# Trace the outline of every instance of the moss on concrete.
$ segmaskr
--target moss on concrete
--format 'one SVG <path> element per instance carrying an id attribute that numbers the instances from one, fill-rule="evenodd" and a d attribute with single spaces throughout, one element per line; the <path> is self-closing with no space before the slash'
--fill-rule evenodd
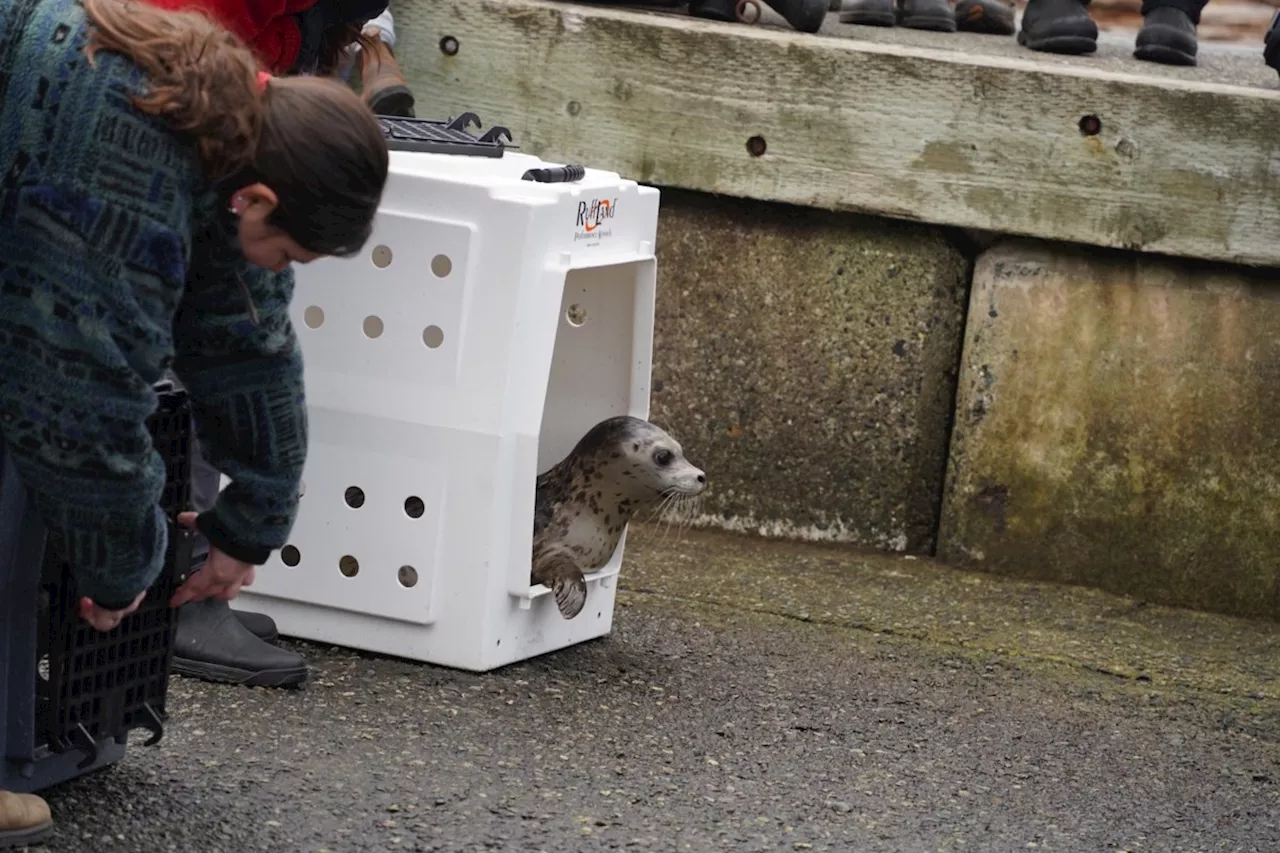
<path id="1" fill-rule="evenodd" d="M 936 530 L 965 301 L 968 261 L 937 229 L 851 215 L 832 214 L 775 204 L 719 198 L 664 189 L 659 227 L 659 283 L 652 393 L 653 419 L 671 430 L 709 474 L 712 487 L 704 502 L 704 522 L 725 527 L 919 552 L 931 550 Z"/>
<path id="2" fill-rule="evenodd" d="M 1084 584 L 1164 603 L 1253 616 L 1280 617 L 1280 339 L 1280 290 L 1270 280 L 1231 268 L 1175 264 L 1157 258 L 1012 242 L 985 252 L 976 266 L 957 403 L 957 414 L 938 555 L 949 562 L 1009 574 Z"/>
<path id="3" fill-rule="evenodd" d="M 1010 578 L 947 567 L 929 559 L 861 552 L 846 546 L 785 542 L 762 543 L 749 537 L 709 531 L 674 532 L 662 527 L 636 526 L 631 531 L 619 586 L 624 590 L 679 598 L 733 608 L 739 623 L 742 611 L 761 612 L 888 635 L 970 655 L 1009 659 L 1029 664 L 1068 667 L 1090 679 L 1101 673 L 1135 687 L 1191 689 L 1244 701 L 1265 701 L 1274 715 L 1274 700 L 1280 696 L 1280 625 L 1209 613 L 1151 605 L 1094 589 Z"/>

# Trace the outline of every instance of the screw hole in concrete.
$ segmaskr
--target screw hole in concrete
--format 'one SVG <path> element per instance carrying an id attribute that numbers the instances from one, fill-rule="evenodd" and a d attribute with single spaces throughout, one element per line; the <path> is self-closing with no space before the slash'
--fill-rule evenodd
<path id="1" fill-rule="evenodd" d="M 1082 117 L 1079 121 L 1079 129 L 1082 134 L 1086 136 L 1095 136 L 1099 134 L 1101 130 L 1101 121 L 1098 116 L 1090 114 Z"/>
<path id="2" fill-rule="evenodd" d="M 764 155 L 767 150 L 767 144 L 764 137 L 757 135 L 749 138 L 746 143 L 746 148 L 751 157 L 759 157 Z"/>

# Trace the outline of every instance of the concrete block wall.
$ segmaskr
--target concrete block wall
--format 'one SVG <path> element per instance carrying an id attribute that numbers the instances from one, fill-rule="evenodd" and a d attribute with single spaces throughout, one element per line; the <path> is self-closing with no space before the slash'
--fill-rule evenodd
<path id="1" fill-rule="evenodd" d="M 698 523 L 764 535 L 851 543 L 886 550 L 928 554 L 935 545 L 970 265 L 964 254 L 935 227 L 664 189 L 658 234 L 659 278 L 653 373 L 652 418 L 671 431 L 713 479 Z"/>
<path id="2" fill-rule="evenodd" d="M 763 535 L 847 543 L 882 550 L 935 555 L 952 565 L 1097 587 L 1149 601 L 1259 617 L 1280 618 L 1280 289 L 1267 271 L 1024 240 L 973 241 L 936 227 L 665 189 L 659 233 L 659 297 L 654 364 L 653 418 L 674 433 L 713 478 L 698 524 Z"/>

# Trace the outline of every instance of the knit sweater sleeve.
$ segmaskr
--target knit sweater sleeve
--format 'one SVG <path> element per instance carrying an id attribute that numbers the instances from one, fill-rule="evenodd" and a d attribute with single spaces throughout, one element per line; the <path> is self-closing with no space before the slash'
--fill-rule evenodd
<path id="1" fill-rule="evenodd" d="M 294 282 L 292 269 L 277 273 L 251 266 L 239 259 L 237 249 L 232 259 L 211 259 L 208 254 L 192 265 L 194 274 L 175 319 L 176 358 L 173 369 L 190 395 L 201 451 L 208 462 L 230 480 L 211 509 L 198 516 L 198 527 L 214 547 L 241 561 L 259 565 L 286 542 L 296 516 L 300 483 L 307 450 L 307 428 L 301 351 L 288 313 Z M 229 251 L 233 248 L 225 239 L 211 248 Z"/>
<path id="2" fill-rule="evenodd" d="M 159 502 L 164 483 L 164 465 L 152 445 L 146 423 L 157 402 L 153 385 L 171 348 L 171 295 L 182 287 L 187 234 L 175 216 L 160 221 L 103 196 L 45 184 L 12 192 L 7 201 L 11 224 L 0 228 L 0 419 L 6 449 L 24 486 L 29 490 L 55 550 L 72 566 L 79 593 L 110 609 L 120 609 L 153 582 L 163 567 L 168 529 Z"/>

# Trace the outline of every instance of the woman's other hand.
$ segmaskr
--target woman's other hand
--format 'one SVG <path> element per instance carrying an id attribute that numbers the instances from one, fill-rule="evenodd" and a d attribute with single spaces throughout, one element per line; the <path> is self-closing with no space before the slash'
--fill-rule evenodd
<path id="1" fill-rule="evenodd" d="M 229 602 L 238 595 L 242 587 L 251 585 L 255 575 L 255 566 L 235 559 L 211 545 L 208 558 L 203 567 L 189 577 L 175 593 L 170 603 L 173 608 L 192 601 L 216 598 Z M 196 530 L 196 512 L 187 512 L 178 515 L 178 523 L 191 530 Z"/>
<path id="2" fill-rule="evenodd" d="M 124 617 L 134 612 L 140 605 L 147 593 L 144 589 L 128 607 L 122 610 L 109 610 L 101 607 L 87 597 L 80 598 L 79 616 L 99 631 L 108 632 L 116 628 Z"/>

